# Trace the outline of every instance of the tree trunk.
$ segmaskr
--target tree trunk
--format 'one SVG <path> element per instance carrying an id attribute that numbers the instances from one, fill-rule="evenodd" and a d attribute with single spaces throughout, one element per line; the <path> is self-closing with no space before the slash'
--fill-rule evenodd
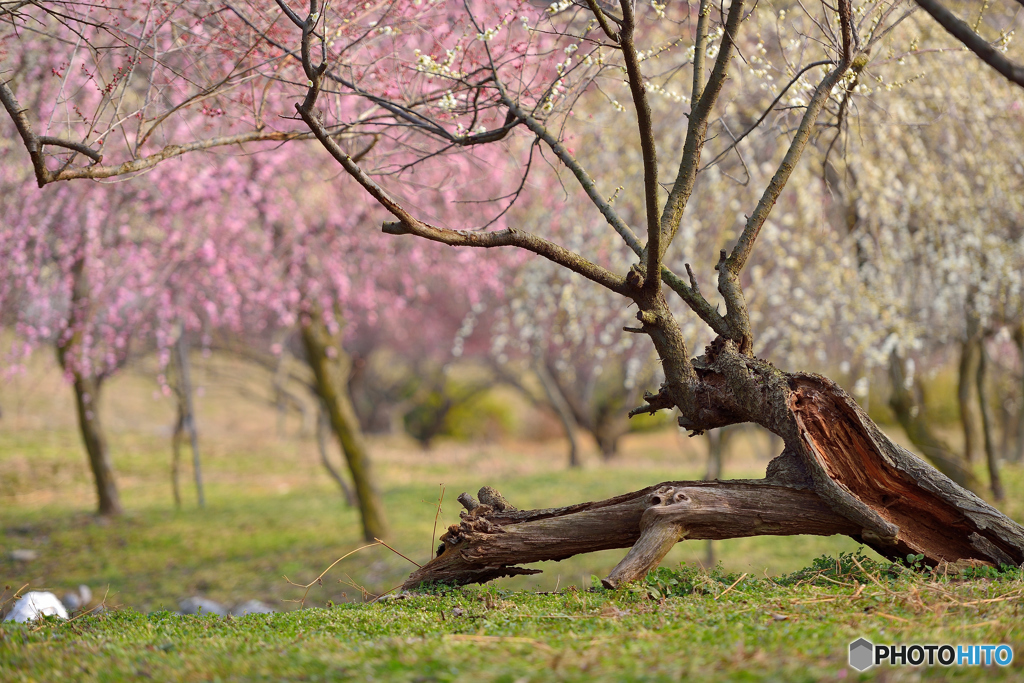
<path id="1" fill-rule="evenodd" d="M 545 560 L 559 560 L 580 553 L 613 548 L 635 547 L 604 582 L 615 588 L 655 567 L 675 539 L 719 539 L 759 535 L 847 535 L 892 559 L 920 553 L 930 565 L 968 559 L 999 565 L 1024 563 L 1024 528 L 885 436 L 858 405 L 840 387 L 823 376 L 783 373 L 770 364 L 737 351 L 734 342 L 718 340 L 693 364 L 692 401 L 670 397 L 681 388 L 667 383 L 657 395 L 647 394 L 647 411 L 668 405 L 669 399 L 682 410 L 681 425 L 689 429 L 699 420 L 707 429 L 746 421 L 755 422 L 784 438 L 785 450 L 768 465 L 767 476 L 760 481 L 670 482 L 606 500 L 556 509 L 517 511 L 485 487 L 477 504 L 467 495 L 461 523 L 448 527 L 437 557 L 408 577 L 406 589 L 434 580 L 462 584 L 486 581 L 497 577 L 538 572 L 516 565 Z M 669 357 L 657 338 L 662 358 Z"/>
<path id="2" fill-rule="evenodd" d="M 703 481 L 714 481 L 722 478 L 723 468 L 723 460 L 725 445 L 729 436 L 729 426 L 707 432 L 709 450 L 707 470 Z M 710 568 L 715 565 L 714 540 L 706 540 L 705 567 Z"/>
<path id="3" fill-rule="evenodd" d="M 172 490 L 176 509 L 180 510 L 182 507 L 182 500 L 180 486 L 181 458 L 181 448 L 184 435 L 184 426 L 185 418 L 182 403 L 179 398 L 177 405 L 177 416 L 172 435 L 172 452 L 171 475 Z"/>
<path id="4" fill-rule="evenodd" d="M 344 499 L 348 507 L 356 507 L 356 501 L 354 493 L 344 478 L 338 470 L 330 461 L 327 446 L 327 433 L 330 429 L 330 422 L 326 408 L 322 407 L 318 414 L 316 434 L 317 444 L 321 462 L 325 469 L 341 490 Z"/>
<path id="5" fill-rule="evenodd" d="M 98 497 L 98 511 L 100 515 L 115 516 L 124 513 L 114 475 L 107 444 L 98 413 L 101 384 L 100 379 L 75 375 L 74 386 L 79 427 L 94 478 Z"/>
<path id="6" fill-rule="evenodd" d="M 1021 365 L 1020 392 L 1017 405 L 1018 409 L 1016 437 L 1017 437 L 1016 445 L 1015 460 L 1018 464 L 1024 462 L 1024 322 L 1014 330 L 1013 338 L 1018 350 L 1019 360 Z"/>
<path id="7" fill-rule="evenodd" d="M 178 392 L 179 410 L 182 417 L 182 427 L 189 437 L 193 458 L 193 471 L 196 488 L 198 505 L 201 509 L 205 507 L 205 498 L 197 429 L 195 421 L 193 398 L 193 389 L 191 381 L 189 350 L 184 330 L 182 330 L 175 345 L 175 352 L 180 384 Z"/>
<path id="8" fill-rule="evenodd" d="M 534 363 L 534 371 L 541 385 L 550 406 L 554 409 L 560 420 L 569 442 L 569 466 L 573 468 L 581 466 L 577 436 L 579 426 L 572 411 L 571 407 L 542 359 L 538 357 Z"/>
<path id="9" fill-rule="evenodd" d="M 964 457 L 969 464 L 974 462 L 978 438 L 977 420 L 972 405 L 972 396 L 976 382 L 976 377 L 980 344 L 977 336 L 970 336 L 967 340 L 962 342 L 958 376 L 958 400 L 964 439 Z"/>
<path id="10" fill-rule="evenodd" d="M 331 426 L 345 456 L 352 479 L 361 514 L 364 536 L 367 541 L 387 537 L 387 527 L 382 502 L 371 477 L 371 463 L 369 453 L 361 433 L 347 391 L 348 360 L 340 344 L 335 343 L 320 315 L 311 312 L 299 327 L 308 362 L 313 373 L 315 390 L 327 411 Z"/>
<path id="11" fill-rule="evenodd" d="M 84 256 L 77 259 L 72 266 L 72 286 L 70 302 L 69 337 L 57 345 L 57 356 L 61 368 L 72 376 L 79 428 L 93 475 L 98 499 L 98 514 L 105 516 L 117 516 L 123 512 L 106 441 L 99 415 L 100 392 L 103 380 L 102 376 L 83 375 L 75 366 L 77 361 L 73 357 L 81 341 L 83 319 L 87 319 L 90 302 L 89 287 L 85 272 Z"/>
<path id="12" fill-rule="evenodd" d="M 890 406 L 911 442 L 944 474 L 958 484 L 974 491 L 979 489 L 980 484 L 968 465 L 963 462 L 946 443 L 943 439 L 934 433 L 928 421 L 923 401 L 920 396 L 916 383 L 907 388 L 905 379 L 902 360 L 894 350 L 890 355 L 890 376 L 892 387 Z"/>
<path id="13" fill-rule="evenodd" d="M 985 382 L 987 370 L 987 356 L 983 341 L 980 345 L 979 361 L 977 367 L 977 384 L 978 400 L 982 422 L 986 460 L 990 476 L 990 485 L 993 496 L 996 501 L 1001 501 L 1005 498 L 999 471 L 999 465 L 992 435 L 992 428 L 989 408 L 985 388 Z"/>

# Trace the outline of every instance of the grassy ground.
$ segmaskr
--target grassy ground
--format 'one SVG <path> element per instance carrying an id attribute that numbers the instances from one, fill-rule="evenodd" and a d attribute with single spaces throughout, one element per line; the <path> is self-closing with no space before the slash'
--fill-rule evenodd
<path id="1" fill-rule="evenodd" d="M 959 580 L 907 572 L 896 576 L 862 557 L 860 566 L 822 561 L 814 570 L 776 580 L 663 568 L 634 590 L 621 592 L 565 590 L 542 596 L 493 587 L 452 590 L 366 605 L 352 604 L 238 618 L 180 617 L 165 613 L 110 612 L 72 622 L 0 626 L 0 675 L 6 681 L 88 680 L 233 681 L 251 680 L 544 681 L 636 680 L 641 681 L 711 680 L 789 681 L 856 680 L 1020 680 L 1024 670 L 1019 659 L 1007 667 L 875 667 L 861 675 L 846 666 L 848 643 L 862 636 L 877 644 L 914 643 L 1008 643 L 1021 650 L 1019 605 L 1024 588 L 1019 569 L 1003 579 Z"/>
<path id="2" fill-rule="evenodd" d="M 822 554 L 837 555 L 857 548 L 850 539 L 809 537 L 741 539 L 716 543 L 715 555 L 726 575 L 680 575 L 678 585 L 699 587 L 662 600 L 665 589 L 624 594 L 590 593 L 591 575 L 605 575 L 625 551 L 610 551 L 539 565 L 544 575 L 499 581 L 494 587 L 367 605 L 364 590 L 376 595 L 399 584 L 412 566 L 380 546 L 361 551 L 338 565 L 306 597 L 305 610 L 297 611 L 304 592 L 284 579 L 307 583 L 338 557 L 362 544 L 355 512 L 345 507 L 294 415 L 279 435 L 274 410 L 254 397 L 267 383 L 256 369 L 216 359 L 197 365 L 207 507 L 198 510 L 187 478 L 185 506 L 175 510 L 168 477 L 170 406 L 144 370 L 127 373 L 110 384 L 102 404 L 128 515 L 112 522 L 95 519 L 86 463 L 75 433 L 70 393 L 44 358 L 0 390 L 0 581 L 10 589 L 64 591 L 85 582 L 115 610 L 62 626 L 0 627 L 0 680 L 119 680 L 149 676 L 157 680 L 183 680 L 377 677 L 404 680 L 569 680 L 598 677 L 660 680 L 678 677 L 814 680 L 855 674 L 844 666 L 846 645 L 860 634 L 877 642 L 1021 642 L 1016 626 L 1022 584 L 1018 578 L 940 583 L 934 577 L 892 578 L 877 568 L 867 575 L 780 585 L 770 578 L 797 571 Z M 434 517 L 441 483 L 447 490 L 437 529 L 457 520 L 456 494 L 494 484 L 518 507 L 546 507 L 602 498 L 666 480 L 701 477 L 705 443 L 662 432 L 628 436 L 618 462 L 600 463 L 592 455 L 582 470 L 566 471 L 563 443 L 519 440 L 482 444 L 442 442 L 427 454 L 403 439 L 375 439 L 373 448 L 396 548 L 422 563 L 434 546 Z M 219 621 L 165 614 L 189 595 L 202 595 L 231 605 L 255 597 L 289 613 Z M 752 433 L 734 439 L 726 467 L 727 476 L 761 476 L 771 450 L 768 438 Z M 697 567 L 706 560 L 706 543 L 679 543 L 663 565 Z M 1003 508 L 1019 520 L 1024 514 L 1022 471 L 1005 471 L 1010 500 Z M 938 669 L 927 676 L 981 677 L 1001 672 Z M 884 679 L 909 675 L 912 669 L 881 669 L 870 675 Z M 14 549 L 36 551 L 34 561 L 13 560 Z M 715 600 L 743 572 L 745 579 Z"/>

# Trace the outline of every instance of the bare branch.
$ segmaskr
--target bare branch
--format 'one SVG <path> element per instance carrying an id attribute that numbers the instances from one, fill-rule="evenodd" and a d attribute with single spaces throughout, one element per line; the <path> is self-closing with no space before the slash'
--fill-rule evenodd
<path id="1" fill-rule="evenodd" d="M 716 268 L 719 272 L 719 291 L 725 300 L 727 308 L 726 318 L 734 334 L 739 333 L 740 352 L 749 353 L 751 344 L 749 320 L 739 278 L 761 228 L 799 161 L 820 113 L 832 91 L 853 63 L 852 13 L 850 0 L 838 0 L 838 12 L 840 17 L 842 40 L 842 52 L 835 68 L 820 82 L 807 106 L 799 126 L 783 160 L 762 195 L 753 213 L 749 216 L 743 231 L 729 256 L 722 249 L 720 261 Z"/>
<path id="2" fill-rule="evenodd" d="M 479 232 L 441 228 L 424 223 L 413 216 L 362 170 L 329 134 L 317 116 L 305 106 L 311 98 L 309 93 L 302 104 L 296 104 L 297 111 L 326 149 L 359 184 L 379 203 L 399 221 L 383 223 L 382 229 L 385 233 L 395 235 L 410 234 L 453 246 L 466 246 L 487 248 L 505 246 L 519 247 L 545 257 L 619 294 L 628 295 L 629 289 L 624 278 L 559 245 L 529 233 L 512 228 L 494 232 Z"/>
<path id="3" fill-rule="evenodd" d="M 917 4 L 929 14 L 952 35 L 978 56 L 982 60 L 1009 80 L 1024 88 L 1024 67 L 1013 62 L 1002 55 L 999 50 L 986 41 L 966 24 L 943 6 L 936 0 L 916 0 Z"/>
<path id="4" fill-rule="evenodd" d="M 635 21 L 632 0 L 620 0 L 623 16 L 622 28 L 619 34 L 630 89 L 636 110 L 644 171 L 645 205 L 647 217 L 648 241 L 646 249 L 646 274 L 643 285 L 645 289 L 657 292 L 661 282 L 660 274 L 662 255 L 659 200 L 658 165 L 653 130 L 652 115 L 634 42 Z"/>
<path id="5" fill-rule="evenodd" d="M 587 4 L 597 19 L 601 28 L 607 37 L 613 42 L 619 44 L 619 35 L 611 26 L 608 21 L 608 17 L 599 6 L 596 0 L 586 0 Z"/>
<path id="6" fill-rule="evenodd" d="M 577 179 L 589 198 L 606 219 L 609 224 L 638 256 L 642 254 L 643 248 L 633 230 L 624 223 L 612 206 L 600 193 L 593 179 L 569 151 L 535 118 L 524 111 L 502 91 L 500 97 L 510 113 L 523 122 L 535 135 L 542 140 L 569 169 Z"/>
<path id="7" fill-rule="evenodd" d="M 736 38 L 743 14 L 743 0 L 734 0 L 730 7 L 719 52 L 709 80 L 701 92 L 699 99 L 693 99 L 683 151 L 678 173 L 668 197 L 661 219 L 661 230 L 663 234 L 662 251 L 667 250 L 678 230 L 685 207 L 693 190 L 702 149 L 705 142 L 710 114 L 724 85 Z"/>
<path id="8" fill-rule="evenodd" d="M 57 146 L 67 148 L 87 156 L 97 163 L 102 161 L 103 155 L 84 144 L 49 136 L 38 136 L 37 139 L 40 146 L 45 145 Z"/>
<path id="9" fill-rule="evenodd" d="M 696 29 L 695 48 L 693 63 L 693 72 L 691 98 L 691 103 L 696 103 L 701 97 L 703 90 L 703 74 L 707 45 L 709 20 L 711 9 L 711 0 L 701 0 L 698 15 L 698 21 Z"/>

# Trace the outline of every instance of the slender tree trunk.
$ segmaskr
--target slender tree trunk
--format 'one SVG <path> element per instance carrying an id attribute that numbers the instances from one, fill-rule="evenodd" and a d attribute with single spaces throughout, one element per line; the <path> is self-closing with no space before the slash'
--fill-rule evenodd
<path id="1" fill-rule="evenodd" d="M 330 422 L 326 409 L 322 407 L 318 414 L 316 433 L 317 446 L 322 464 L 339 487 L 348 507 L 356 507 L 356 501 L 354 493 L 344 478 L 338 470 L 330 461 L 327 444 L 327 435 L 330 430 Z"/>
<path id="2" fill-rule="evenodd" d="M 286 435 L 287 399 L 283 386 L 286 379 L 287 372 L 286 365 L 286 354 L 283 350 L 278 359 L 277 367 L 275 369 L 272 382 L 275 394 L 275 406 L 277 415 L 276 430 L 278 439 L 283 439 Z"/>
<path id="3" fill-rule="evenodd" d="M 183 415 L 182 426 L 189 437 L 193 458 L 193 468 L 199 508 L 205 508 L 205 497 L 197 430 L 195 418 L 188 346 L 183 329 L 175 345 L 180 384 L 179 391 L 179 405 Z"/>
<path id="4" fill-rule="evenodd" d="M 72 376 L 79 428 L 93 475 L 98 499 L 98 514 L 105 516 L 115 516 L 123 513 L 109 452 L 99 415 L 100 392 L 103 380 L 102 376 L 85 376 L 75 368 L 76 361 L 73 357 L 78 350 L 82 333 L 80 327 L 89 316 L 90 298 L 89 287 L 85 271 L 85 257 L 81 256 L 72 265 L 72 283 L 69 325 L 71 335 L 57 346 L 57 356 L 61 368 Z"/>
<path id="5" fill-rule="evenodd" d="M 74 388 L 79 427 L 95 482 L 98 498 L 98 511 L 100 515 L 113 516 L 122 514 L 123 510 L 110 459 L 108 447 L 98 413 L 101 386 L 103 382 L 99 378 L 81 376 L 76 374 L 74 380 Z"/>
<path id="6" fill-rule="evenodd" d="M 301 337 L 314 378 L 315 390 L 327 411 L 331 426 L 345 456 L 352 479 L 361 514 L 364 536 L 369 541 L 387 536 L 387 527 L 383 505 L 372 478 L 370 455 L 360 430 L 347 390 L 348 360 L 342 348 L 331 336 L 320 314 L 310 313 L 300 326 Z"/>
<path id="7" fill-rule="evenodd" d="M 958 377 L 958 401 L 964 437 L 964 456 L 968 463 L 973 463 L 977 449 L 978 433 L 977 421 L 973 408 L 972 396 L 976 383 L 976 377 L 980 344 L 977 335 L 970 335 L 967 340 L 961 342 L 961 350 Z"/>
<path id="8" fill-rule="evenodd" d="M 172 437 L 172 451 L 171 476 L 172 490 L 176 509 L 180 510 L 182 507 L 182 499 L 180 485 L 181 461 L 181 454 L 182 442 L 184 435 L 184 424 L 185 418 L 182 403 L 179 398 L 176 411 L 177 415 Z"/>
<path id="9" fill-rule="evenodd" d="M 975 491 L 979 490 L 979 483 L 968 465 L 961 460 L 942 438 L 934 433 L 928 421 L 923 401 L 920 396 L 917 385 L 907 386 L 902 360 L 894 350 L 890 355 L 890 376 L 892 387 L 890 405 L 900 424 L 915 447 L 944 474 L 961 486 Z"/>
<path id="10" fill-rule="evenodd" d="M 709 446 L 707 471 L 703 481 L 712 481 L 721 479 L 723 471 L 723 460 L 725 445 L 728 438 L 728 426 L 711 431 L 706 434 Z M 715 564 L 714 540 L 706 540 L 705 567 L 711 569 Z"/>
<path id="11" fill-rule="evenodd" d="M 989 408 L 985 389 L 987 369 L 987 355 L 982 341 L 980 347 L 979 360 L 976 373 L 978 400 L 982 422 L 986 459 L 990 476 L 990 485 L 993 496 L 996 501 L 1003 501 L 1004 493 L 999 471 L 999 465 L 992 434 L 992 428 Z"/>
<path id="12" fill-rule="evenodd" d="M 536 358 L 534 364 L 534 371 L 539 380 L 549 404 L 554 409 L 560 420 L 569 442 L 569 466 L 573 468 L 581 466 L 577 436 L 579 426 L 572 411 L 571 407 L 542 359 Z"/>
<path id="13" fill-rule="evenodd" d="M 1017 419 L 1016 442 L 1015 462 L 1020 463 L 1024 462 L 1024 322 L 1014 330 L 1013 338 L 1017 348 L 1021 367 L 1020 388 L 1018 399 L 1018 414 Z"/>

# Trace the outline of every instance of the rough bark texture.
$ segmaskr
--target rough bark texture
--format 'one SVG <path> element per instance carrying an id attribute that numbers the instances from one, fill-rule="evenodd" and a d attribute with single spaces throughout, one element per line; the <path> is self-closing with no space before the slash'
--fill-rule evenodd
<path id="1" fill-rule="evenodd" d="M 358 422 L 347 391 L 347 361 L 340 346 L 334 342 L 322 319 L 317 314 L 311 314 L 301 326 L 301 335 L 308 361 L 313 372 L 315 389 L 328 414 L 331 426 L 345 456 L 352 479 L 360 511 L 365 539 L 369 541 L 387 536 L 387 526 L 383 506 L 372 478 L 370 455 L 358 426 Z"/>
<path id="2" fill-rule="evenodd" d="M 936 434 L 929 423 L 923 400 L 919 394 L 920 390 L 916 383 L 911 387 L 906 386 L 902 361 L 894 351 L 890 357 L 890 375 L 892 387 L 892 393 L 889 404 L 909 439 L 940 471 L 958 484 L 972 490 L 977 491 L 981 485 L 967 463 L 963 461 L 943 439 Z M 970 419 L 965 419 L 964 424 L 965 438 L 969 432 Z M 969 408 L 970 395 L 968 391 L 967 398 Z M 971 367 L 978 367 L 975 362 Z"/>
<path id="3" fill-rule="evenodd" d="M 641 547 L 610 581 L 620 586 L 624 577 L 638 576 L 655 565 L 677 525 L 687 540 L 731 538 L 756 535 L 845 534 L 892 558 L 921 553 L 930 564 L 967 558 L 995 564 L 1024 563 L 1024 528 L 911 453 L 890 441 L 842 389 L 822 376 L 783 373 L 766 362 L 738 353 L 733 342 L 718 343 L 693 362 L 697 382 L 690 388 L 711 399 L 702 410 L 722 421 L 755 421 L 783 437 L 787 448 L 769 464 L 766 479 L 753 481 L 671 482 L 603 501 L 547 510 L 511 511 L 480 503 L 463 514 L 461 523 L 448 528 L 437 557 L 408 577 L 407 589 L 431 580 L 462 584 L 487 581 L 498 577 L 537 572 L 517 565 L 544 560 L 560 560 L 579 553 L 633 546 L 651 528 Z"/>

